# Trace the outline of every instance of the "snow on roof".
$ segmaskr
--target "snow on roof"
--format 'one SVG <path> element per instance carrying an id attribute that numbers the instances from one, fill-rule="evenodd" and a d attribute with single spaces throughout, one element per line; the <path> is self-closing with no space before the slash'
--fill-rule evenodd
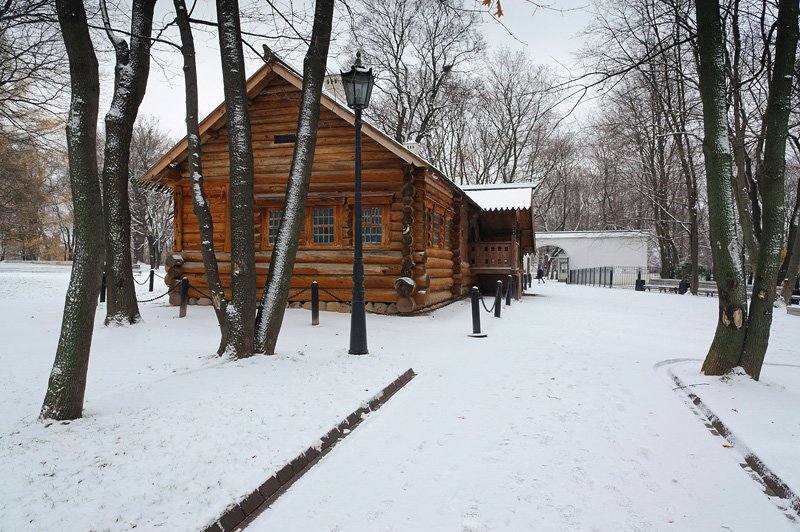
<path id="1" fill-rule="evenodd" d="M 531 209 L 532 193 L 535 185 L 529 183 L 523 184 L 512 183 L 510 184 L 482 185 L 463 185 L 461 187 L 469 197 L 483 209 L 487 211 L 498 210 Z"/>
<path id="2" fill-rule="evenodd" d="M 611 230 L 607 231 L 566 231 L 544 232 L 537 232 L 536 235 L 537 240 L 544 239 L 557 239 L 594 238 L 629 238 L 633 237 L 648 238 L 651 236 L 648 232 L 642 231 L 620 231 Z"/>

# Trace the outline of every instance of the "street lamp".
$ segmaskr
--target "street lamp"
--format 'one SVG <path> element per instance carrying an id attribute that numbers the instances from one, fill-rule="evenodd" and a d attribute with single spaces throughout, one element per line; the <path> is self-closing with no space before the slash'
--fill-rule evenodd
<path id="1" fill-rule="evenodd" d="M 374 82 L 374 77 L 371 69 L 366 69 L 361 62 L 361 55 L 359 51 L 356 56 L 355 63 L 348 72 L 341 72 L 341 76 L 348 106 L 355 111 L 355 194 L 354 254 L 350 341 L 349 354 L 368 354 L 366 328 L 364 275 L 363 254 L 363 235 L 361 165 L 361 112 L 368 106 Z"/>

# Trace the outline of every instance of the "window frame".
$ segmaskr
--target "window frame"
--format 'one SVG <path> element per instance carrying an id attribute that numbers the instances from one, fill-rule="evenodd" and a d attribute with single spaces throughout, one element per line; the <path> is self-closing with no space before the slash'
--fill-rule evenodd
<path id="1" fill-rule="evenodd" d="M 425 212 L 426 236 L 426 247 L 452 250 L 452 245 L 453 239 L 450 234 L 453 227 L 453 222 L 455 215 L 454 211 L 435 201 L 427 201 Z"/>
<path id="2" fill-rule="evenodd" d="M 388 230 L 387 217 L 388 206 L 377 204 L 375 205 L 362 205 L 362 243 L 364 246 L 371 247 L 384 246 L 387 242 L 387 234 Z M 366 224 L 363 219 L 366 209 L 380 209 L 380 223 L 376 224 L 374 223 Z M 364 232 L 368 225 L 371 227 L 380 227 L 380 242 L 369 242 L 366 240 Z M 355 211 L 352 216 L 355 220 Z"/>
<path id="3" fill-rule="evenodd" d="M 442 247 L 441 228 L 442 224 L 441 223 L 442 216 L 434 207 L 433 214 L 431 224 L 431 247 Z"/>
<path id="4" fill-rule="evenodd" d="M 278 221 L 278 226 L 275 227 L 275 238 L 277 238 L 277 231 L 284 212 L 283 205 L 279 205 L 259 205 L 257 211 L 260 218 L 258 221 L 260 228 L 260 251 L 271 250 L 274 246 L 274 242 L 270 242 L 269 218 L 271 212 L 280 212 L 281 215 Z"/>
<path id="5" fill-rule="evenodd" d="M 311 206 L 306 209 L 306 219 L 310 220 L 306 234 L 306 244 L 309 246 L 329 248 L 328 247 L 341 246 L 341 234 L 339 221 L 340 217 L 339 209 L 337 205 L 320 204 Z M 314 239 L 314 230 L 315 228 L 314 211 L 318 209 L 330 209 L 332 221 L 323 227 L 331 227 L 331 242 L 316 242 Z"/>

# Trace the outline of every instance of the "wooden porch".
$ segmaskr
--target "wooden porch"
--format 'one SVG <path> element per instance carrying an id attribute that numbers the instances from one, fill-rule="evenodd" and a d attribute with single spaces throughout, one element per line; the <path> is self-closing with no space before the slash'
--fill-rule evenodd
<path id="1" fill-rule="evenodd" d="M 510 274 L 515 272 L 519 269 L 517 257 L 517 247 L 513 241 L 503 241 L 497 240 L 495 241 L 473 242 L 469 244 L 469 253 L 471 270 L 475 274 Z"/>

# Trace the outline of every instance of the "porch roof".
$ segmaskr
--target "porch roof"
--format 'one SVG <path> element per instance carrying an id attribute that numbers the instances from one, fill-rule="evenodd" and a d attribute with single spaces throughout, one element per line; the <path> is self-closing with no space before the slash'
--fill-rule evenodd
<path id="1" fill-rule="evenodd" d="M 473 185 L 462 185 L 461 187 L 471 199 L 486 211 L 519 210 L 524 210 L 531 209 L 532 205 L 532 193 L 537 185 L 530 183 L 511 183 L 509 184 Z"/>

